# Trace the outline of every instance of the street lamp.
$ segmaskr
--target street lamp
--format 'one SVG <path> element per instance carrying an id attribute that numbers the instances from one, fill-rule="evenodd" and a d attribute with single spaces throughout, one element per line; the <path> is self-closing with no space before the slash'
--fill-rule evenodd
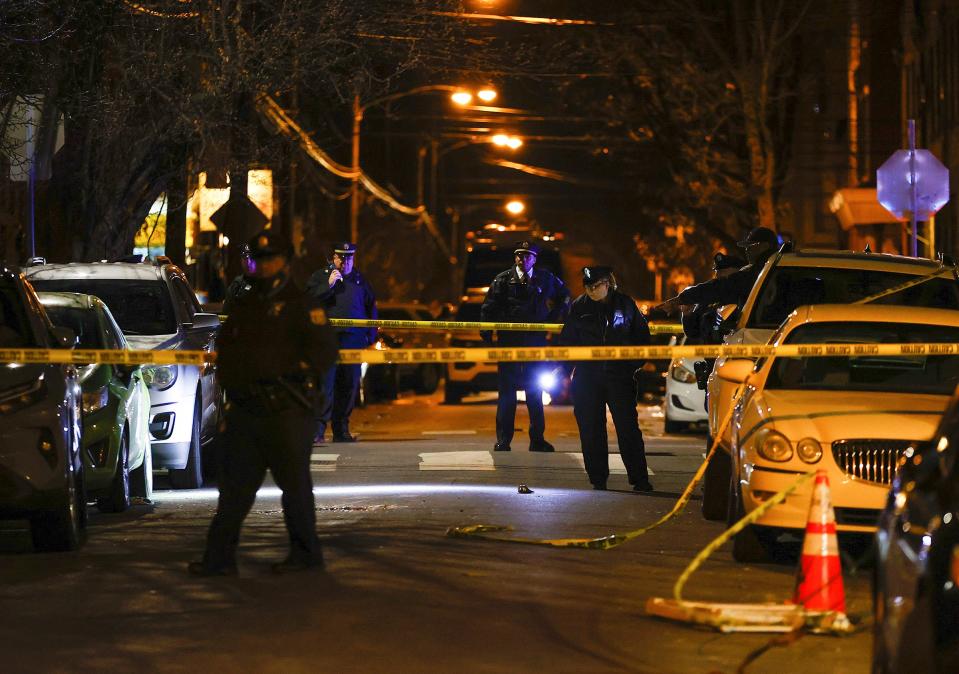
<path id="1" fill-rule="evenodd" d="M 525 211 L 526 207 L 524 203 L 519 200 L 515 199 L 508 202 L 505 207 L 508 212 L 513 215 L 517 216 L 521 214 Z"/>
<path id="2" fill-rule="evenodd" d="M 438 84 L 419 86 L 406 91 L 392 94 L 375 99 L 365 104 L 361 104 L 359 94 L 354 95 L 353 114 L 352 143 L 352 179 L 350 217 L 350 235 L 353 242 L 358 241 L 358 222 L 360 203 L 359 181 L 360 177 L 360 134 L 362 121 L 365 111 L 373 107 L 402 98 L 422 93 L 435 92 L 451 92 L 451 100 L 458 105 L 463 106 L 468 105 L 473 99 L 473 94 L 466 88 L 459 86 Z M 496 97 L 498 92 L 488 86 L 476 92 L 477 97 L 484 101 L 493 101 Z"/>

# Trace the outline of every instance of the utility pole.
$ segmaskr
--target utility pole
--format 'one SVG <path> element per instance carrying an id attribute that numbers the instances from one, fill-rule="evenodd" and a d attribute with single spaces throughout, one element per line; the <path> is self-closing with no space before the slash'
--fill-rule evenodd
<path id="1" fill-rule="evenodd" d="M 352 178 L 350 213 L 350 238 L 353 243 L 358 243 L 359 232 L 360 188 L 359 178 L 360 168 L 360 132 L 363 115 L 363 109 L 360 103 L 360 98 L 358 93 L 354 95 L 353 112 L 352 149 L 352 170 L 354 174 Z"/>

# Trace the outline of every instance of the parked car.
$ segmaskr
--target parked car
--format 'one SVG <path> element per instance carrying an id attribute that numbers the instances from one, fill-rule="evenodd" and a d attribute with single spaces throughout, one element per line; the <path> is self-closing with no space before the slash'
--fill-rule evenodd
<path id="1" fill-rule="evenodd" d="M 82 391 L 82 426 L 85 485 L 88 497 L 96 498 L 98 508 L 105 512 L 122 512 L 130 506 L 132 496 L 149 498 L 152 493 L 153 474 L 149 430 L 150 397 L 140 366 L 96 363 L 79 367 L 79 379 Z M 107 306 L 97 297 L 81 294 L 40 292 L 38 296 L 53 324 L 71 329 L 77 335 L 77 346 L 82 349 L 130 349 Z"/>
<path id="2" fill-rule="evenodd" d="M 372 365 L 367 368 L 364 379 L 367 400 L 374 398 L 395 399 L 401 390 L 411 389 L 421 394 L 430 394 L 437 390 L 446 371 L 445 364 L 428 364 L 394 364 Z M 378 334 L 378 344 L 373 348 L 442 348 L 448 345 L 448 332 L 444 330 L 393 330 L 381 327 Z M 378 304 L 379 320 L 416 321 L 429 321 L 433 318 L 425 306 L 413 303 L 393 303 L 383 302 Z"/>
<path id="3" fill-rule="evenodd" d="M 874 532 L 900 457 L 935 431 L 950 396 L 959 383 L 959 356 L 955 355 L 898 356 L 769 357 L 754 365 L 749 359 L 730 359 L 720 366 L 716 375 L 738 385 L 748 377 L 748 384 L 734 411 L 732 425 L 732 470 L 728 522 L 730 526 L 811 469 L 827 472 L 839 532 Z M 872 305 L 819 305 L 795 310 L 773 337 L 771 344 L 849 344 L 959 342 L 959 311 L 897 306 L 893 316 L 888 307 Z M 738 562 L 761 561 L 773 550 L 782 531 L 800 532 L 805 528 L 813 485 L 809 482 L 734 536 L 733 555 Z"/>
<path id="4" fill-rule="evenodd" d="M 86 525 L 86 497 L 81 449 L 81 393 L 77 368 L 73 365 L 14 363 L 0 363 L 0 519 L 29 519 L 34 548 L 44 551 L 76 549 L 82 544 Z M 34 291 L 18 272 L 0 265 L 0 348 L 60 349 L 73 347 L 75 336 L 69 329 L 55 327 L 49 320 Z"/>
<path id="5" fill-rule="evenodd" d="M 182 271 L 171 263 L 162 260 L 156 264 L 116 262 L 53 264 L 34 265 L 26 269 L 26 278 L 39 290 L 53 292 L 74 292 L 95 295 L 107 305 L 132 348 L 164 350 L 212 350 L 215 335 L 220 323 L 218 316 L 203 312 Z M 196 488 L 203 484 L 204 469 L 210 470 L 210 464 L 204 465 L 202 447 L 214 437 L 221 409 L 221 397 L 213 366 L 152 365 L 143 367 L 143 376 L 148 385 L 151 401 L 149 430 L 151 439 L 153 465 L 155 469 L 168 469 L 173 488 Z"/>
<path id="6" fill-rule="evenodd" d="M 907 674 L 912 672 L 951 673 L 959 671 L 959 519 L 959 396 L 956 392 L 931 441 L 912 444 L 902 455 L 877 530 L 877 556 L 874 575 L 873 672 L 880 674 Z"/>
<path id="7" fill-rule="evenodd" d="M 724 340 L 726 344 L 765 344 L 786 317 L 799 306 L 813 304 L 850 304 L 919 277 L 935 275 L 932 279 L 873 301 L 871 305 L 881 307 L 924 307 L 959 310 L 959 288 L 953 268 L 931 260 L 865 252 L 813 250 L 791 251 L 788 244 L 768 260 L 743 307 L 726 322 L 732 324 L 730 333 Z M 730 432 L 727 428 L 704 478 L 702 509 L 705 518 L 718 520 L 725 518 L 728 510 L 730 470 Z M 725 360 L 720 357 L 708 382 L 708 404 L 709 446 L 728 412 L 735 385 L 718 378 L 715 373 Z"/>
<path id="8" fill-rule="evenodd" d="M 705 390 L 699 388 L 695 371 L 696 358 L 676 358 L 670 362 L 666 379 L 663 409 L 664 413 L 664 427 L 666 433 L 677 433 L 687 429 L 694 424 L 705 423 L 707 419 Z"/>

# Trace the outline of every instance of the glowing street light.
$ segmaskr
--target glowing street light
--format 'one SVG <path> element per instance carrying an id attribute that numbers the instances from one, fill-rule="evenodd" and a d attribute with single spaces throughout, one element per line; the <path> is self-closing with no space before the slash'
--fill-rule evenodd
<path id="1" fill-rule="evenodd" d="M 497 98 L 497 91 L 489 87 L 481 89 L 477 92 L 477 97 L 484 102 L 489 103 L 493 101 Z"/>
<path id="2" fill-rule="evenodd" d="M 518 215 L 522 214 L 525 210 L 525 205 L 522 201 L 513 199 L 515 200 L 508 201 L 505 207 L 508 212 L 513 215 Z"/>
<path id="3" fill-rule="evenodd" d="M 506 147 L 513 150 L 517 149 L 523 145 L 523 140 L 517 136 L 513 136 L 506 134 L 500 133 L 492 136 L 490 140 L 495 145 L 501 147 Z"/>

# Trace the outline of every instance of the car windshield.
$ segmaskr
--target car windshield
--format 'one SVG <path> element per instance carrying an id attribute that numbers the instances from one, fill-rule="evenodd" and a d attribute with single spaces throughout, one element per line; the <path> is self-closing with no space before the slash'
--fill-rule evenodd
<path id="1" fill-rule="evenodd" d="M 810 267 L 779 267 L 771 270 L 760 291 L 747 325 L 751 328 L 772 329 L 777 327 L 799 306 L 814 304 L 849 304 L 918 277 L 914 275 L 875 270 Z M 959 283 L 950 278 L 935 278 L 871 302 L 882 305 L 915 306 L 946 309 L 959 309 Z"/>
<path id="2" fill-rule="evenodd" d="M 59 305 L 45 305 L 46 312 L 54 325 L 71 329 L 77 335 L 77 347 L 84 349 L 97 349 L 106 348 L 104 337 L 99 325 L 95 310 Z"/>
<path id="3" fill-rule="evenodd" d="M 510 246 L 481 249 L 475 249 L 468 254 L 463 284 L 464 290 L 471 288 L 484 288 L 489 287 L 495 276 L 515 265 L 514 247 Z M 542 250 L 537 257 L 534 273 L 536 268 L 547 269 L 562 280 L 563 274 L 559 252 L 548 248 Z"/>
<path id="4" fill-rule="evenodd" d="M 23 309 L 22 303 L 14 285 L 5 283 L 0 289 L 0 348 L 18 348 L 35 346 L 30 327 Z"/>
<path id="5" fill-rule="evenodd" d="M 765 388 L 770 389 L 868 391 L 939 394 L 950 395 L 959 383 L 959 356 L 876 356 L 872 357 L 849 357 L 775 358 Z M 786 339 L 787 344 L 947 343 L 959 343 L 959 328 L 936 325 L 846 322 L 842 323 L 816 323 L 797 328 Z"/>
<path id="6" fill-rule="evenodd" d="M 167 286 L 163 281 L 137 281 L 110 279 L 32 279 L 31 282 L 37 290 L 47 291 L 83 293 L 97 296 L 107 305 L 121 329 L 126 335 L 148 335 L 171 334 L 177 332 L 177 322 Z"/>

